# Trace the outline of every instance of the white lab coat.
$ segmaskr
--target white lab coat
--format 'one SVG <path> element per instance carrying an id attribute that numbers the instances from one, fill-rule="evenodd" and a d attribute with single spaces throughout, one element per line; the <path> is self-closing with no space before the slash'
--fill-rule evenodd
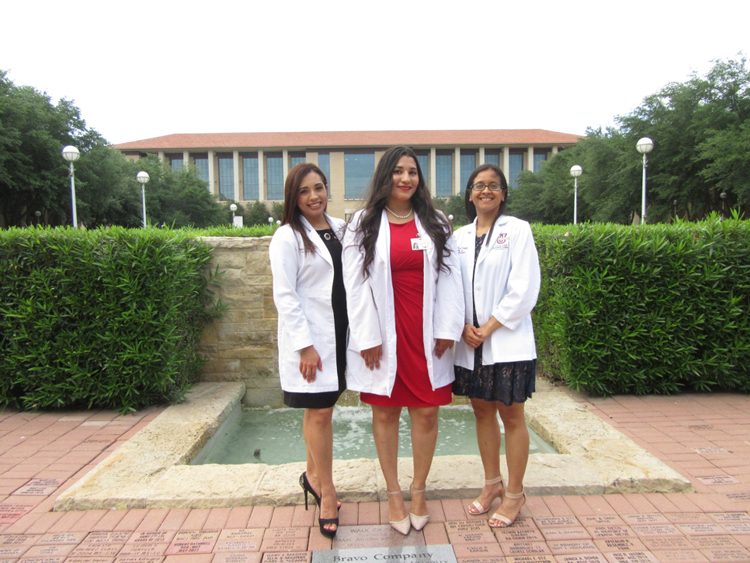
<path id="1" fill-rule="evenodd" d="M 466 324 L 473 325 L 473 301 L 476 306 L 477 320 L 481 328 L 493 315 L 503 326 L 493 332 L 482 345 L 482 361 L 484 365 L 531 360 L 536 358 L 536 352 L 532 322 L 530 313 L 536 303 L 540 287 L 540 271 L 537 252 L 529 224 L 522 220 L 502 214 L 495 222 L 489 247 L 484 242 L 477 258 L 475 273 L 474 268 L 476 221 L 457 230 L 455 235 L 461 267 L 464 290 L 464 319 Z M 455 362 L 457 366 L 474 369 L 474 349 L 468 346 L 462 338 L 455 348 Z"/>
<path id="2" fill-rule="evenodd" d="M 369 278 L 365 279 L 362 272 L 364 254 L 357 242 L 357 227 L 364 211 L 357 211 L 345 231 L 343 241 L 344 282 L 347 293 L 347 304 L 350 323 L 350 336 L 347 354 L 347 389 L 390 396 L 395 383 L 397 366 L 394 300 L 390 263 L 390 231 L 386 211 L 382 212 L 380 227 Z M 450 348 L 439 360 L 434 353 L 436 339 L 460 340 L 463 327 L 463 315 L 461 298 L 462 284 L 454 238 L 450 237 L 447 245 L 452 254 L 444 260 L 449 272 L 438 271 L 436 248 L 416 217 L 416 225 L 420 237 L 427 246 L 427 250 L 414 250 L 424 254 L 423 313 L 423 336 L 427 367 L 433 390 L 450 384 L 454 379 L 453 361 Z M 381 367 L 370 372 L 359 352 L 382 344 Z"/>
<path id="3" fill-rule="evenodd" d="M 337 369 L 334 318 L 331 300 L 334 271 L 331 255 L 320 237 L 307 220 L 301 217 L 306 234 L 316 247 L 316 253 L 305 253 L 303 241 L 300 235 L 287 224 L 280 227 L 274 234 L 269 247 L 270 260 L 273 277 L 273 297 L 278 313 L 279 372 L 282 389 L 288 392 L 306 392 L 313 393 L 337 391 L 339 386 Z M 321 358 L 323 369 L 318 371 L 314 382 L 308 383 L 300 373 L 300 350 L 310 345 L 314 346 Z M 326 219 L 341 240 L 344 221 L 326 215 Z"/>

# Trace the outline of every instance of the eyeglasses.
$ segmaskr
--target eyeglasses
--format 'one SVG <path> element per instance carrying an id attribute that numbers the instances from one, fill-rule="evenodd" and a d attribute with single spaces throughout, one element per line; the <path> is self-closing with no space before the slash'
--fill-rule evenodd
<path id="1" fill-rule="evenodd" d="M 485 188 L 489 188 L 492 191 L 500 191 L 502 188 L 501 184 L 493 182 L 494 183 L 486 184 L 479 182 L 481 183 L 476 183 L 472 185 L 472 190 L 479 192 L 483 191 Z"/>

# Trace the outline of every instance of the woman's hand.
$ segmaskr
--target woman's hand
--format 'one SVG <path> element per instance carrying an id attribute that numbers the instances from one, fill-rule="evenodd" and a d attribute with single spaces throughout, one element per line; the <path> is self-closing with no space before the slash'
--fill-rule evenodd
<path id="1" fill-rule="evenodd" d="M 365 362 L 366 366 L 371 370 L 380 368 L 380 360 L 382 357 L 382 345 L 379 345 L 372 348 L 367 349 L 360 352 L 361 356 Z"/>
<path id="2" fill-rule="evenodd" d="M 454 344 L 453 340 L 447 339 L 436 339 L 436 345 L 434 351 L 438 359 L 440 359 L 447 349 L 451 348 Z"/>
<path id="3" fill-rule="evenodd" d="M 483 326 L 478 329 L 478 333 L 481 334 L 483 340 L 488 338 L 493 332 L 502 326 L 502 325 L 494 316 L 490 316 L 489 320 Z"/>
<path id="4" fill-rule="evenodd" d="M 479 331 L 481 330 L 469 324 L 465 324 L 462 336 L 467 345 L 475 349 L 479 346 L 484 342 L 485 336 Z"/>
<path id="5" fill-rule="evenodd" d="M 305 380 L 309 383 L 315 382 L 316 374 L 317 370 L 322 370 L 322 361 L 314 346 L 311 345 L 300 350 L 300 372 Z"/>

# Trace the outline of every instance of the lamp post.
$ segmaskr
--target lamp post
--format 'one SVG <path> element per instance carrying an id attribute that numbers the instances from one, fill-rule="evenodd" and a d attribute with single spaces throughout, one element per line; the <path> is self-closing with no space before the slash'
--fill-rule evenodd
<path id="1" fill-rule="evenodd" d="M 233 203 L 231 204 L 230 204 L 229 208 L 232 213 L 232 218 L 234 224 L 235 212 L 237 209 L 237 205 Z"/>
<path id="2" fill-rule="evenodd" d="M 149 174 L 144 171 L 138 172 L 136 177 L 137 181 L 141 184 L 142 188 L 142 205 L 143 223 L 143 227 L 146 228 L 147 226 L 146 210 L 145 191 L 145 185 L 150 179 Z"/>
<path id="3" fill-rule="evenodd" d="M 74 172 L 74 162 L 78 160 L 80 156 L 79 150 L 74 146 L 68 145 L 63 148 L 62 153 L 63 158 L 70 163 L 70 169 L 71 195 L 72 217 L 72 223 L 74 228 L 77 228 L 77 212 L 75 191 Z"/>
<path id="4" fill-rule="evenodd" d="M 574 225 L 577 224 L 577 188 L 578 178 L 582 173 L 582 167 L 579 165 L 575 165 L 571 167 L 570 172 L 571 176 L 574 177 Z"/>
<path id="5" fill-rule="evenodd" d="M 649 137 L 642 137 L 637 143 L 636 147 L 639 153 L 643 154 L 643 168 L 642 191 L 642 201 L 641 224 L 646 224 L 646 189 L 647 167 L 647 154 L 653 149 L 654 143 Z"/>
<path id="6" fill-rule="evenodd" d="M 269 225 L 273 225 L 274 221 L 273 217 L 269 216 L 268 219 L 268 221 Z"/>

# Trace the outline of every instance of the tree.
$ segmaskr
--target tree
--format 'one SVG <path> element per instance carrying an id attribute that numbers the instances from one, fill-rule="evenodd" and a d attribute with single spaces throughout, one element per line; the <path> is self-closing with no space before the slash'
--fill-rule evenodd
<path id="1" fill-rule="evenodd" d="M 465 225 L 469 222 L 465 210 L 465 196 L 461 194 L 453 195 L 448 198 L 434 198 L 433 202 L 436 208 L 442 211 L 447 217 L 451 215 L 453 216 L 452 224 L 456 228 Z"/>
<path id="2" fill-rule="evenodd" d="M 723 131 L 712 131 L 709 137 L 698 146 L 700 154 L 710 162 L 701 172 L 701 176 L 708 182 L 715 185 L 718 191 L 728 194 L 728 204 L 750 204 L 750 121 L 746 121 L 738 127 Z"/>
<path id="3" fill-rule="evenodd" d="M 524 172 L 519 176 L 518 187 L 509 194 L 508 211 L 527 220 L 549 223 L 570 223 L 573 215 L 573 180 L 568 173 L 574 163 L 582 166 L 583 174 L 579 179 L 578 221 L 630 223 L 641 210 L 642 158 L 635 149 L 638 139 L 647 136 L 654 140 L 654 149 L 648 156 L 648 181 L 647 200 L 649 222 L 670 221 L 677 208 L 682 216 L 697 219 L 721 208 L 721 193 L 726 192 L 728 205 L 750 203 L 750 77 L 744 57 L 737 61 L 717 61 L 704 78 L 694 74 L 686 83 L 672 83 L 644 99 L 643 103 L 630 114 L 616 118 L 619 127 L 587 131 L 586 137 L 575 146 L 553 156 L 539 173 Z"/>
<path id="4" fill-rule="evenodd" d="M 77 213 L 79 222 L 90 228 L 102 225 L 117 225 L 127 227 L 138 227 L 142 225 L 141 190 L 133 172 L 133 165 L 118 151 L 107 146 L 105 141 L 100 137 L 92 142 L 82 155 L 76 166 Z"/>
<path id="5" fill-rule="evenodd" d="M 245 226 L 258 225 L 268 225 L 268 217 L 271 216 L 265 204 L 260 201 L 255 201 L 252 205 L 247 208 L 245 212 L 243 221 Z"/>
<path id="6" fill-rule="evenodd" d="M 70 196 L 67 166 L 61 155 L 62 147 L 68 144 L 77 144 L 78 140 L 85 137 L 86 128 L 79 111 L 71 102 L 61 99 L 56 106 L 51 103 L 49 96 L 30 87 L 17 87 L 9 80 L 5 71 L 0 71 L 0 222 L 0 226 L 25 225 L 36 210 L 42 211 L 47 221 L 52 224 L 66 223 L 70 215 Z"/>
<path id="7" fill-rule="evenodd" d="M 137 172 L 142 170 L 149 174 L 149 182 L 145 185 L 147 222 L 155 226 L 166 225 L 176 227 L 190 227 L 202 228 L 214 225 L 231 224 L 231 212 L 226 204 L 219 203 L 217 197 L 208 191 L 206 182 L 200 179 L 195 169 L 185 169 L 175 173 L 168 164 L 160 162 L 156 155 L 150 155 L 135 162 L 129 162 L 128 180 L 135 184 Z"/>
<path id="8" fill-rule="evenodd" d="M 649 218 L 665 221 L 676 200 L 679 208 L 684 209 L 688 216 L 702 216 L 717 209 L 716 187 L 726 171 L 726 162 L 714 164 L 716 158 L 727 158 L 737 150 L 730 145 L 741 135 L 743 125 L 750 117 L 750 74 L 746 68 L 746 60 L 743 56 L 739 61 L 715 61 L 714 66 L 703 78 L 695 74 L 685 83 L 668 85 L 659 92 L 646 98 L 641 106 L 629 115 L 619 118 L 623 133 L 633 145 L 643 136 L 651 136 L 655 143 L 654 151 L 649 154 L 648 185 Z M 731 187 L 737 188 L 736 175 Z"/>

